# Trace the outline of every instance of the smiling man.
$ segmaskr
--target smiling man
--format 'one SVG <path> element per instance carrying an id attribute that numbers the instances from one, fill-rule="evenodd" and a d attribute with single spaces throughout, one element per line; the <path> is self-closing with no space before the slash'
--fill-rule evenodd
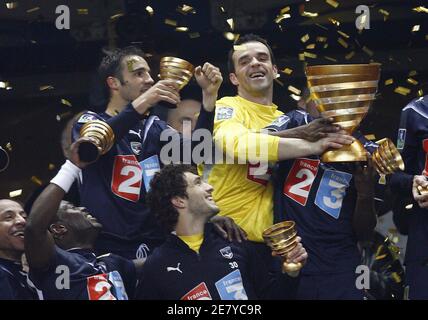
<path id="1" fill-rule="evenodd" d="M 14 201 L 6 199 L 1 199 L 0 202 L 0 300 L 11 299 L 25 300 L 38 298 L 34 291 L 28 286 L 26 274 L 23 270 L 21 262 L 22 256 L 24 252 L 24 231 L 27 216 L 20 204 Z"/>

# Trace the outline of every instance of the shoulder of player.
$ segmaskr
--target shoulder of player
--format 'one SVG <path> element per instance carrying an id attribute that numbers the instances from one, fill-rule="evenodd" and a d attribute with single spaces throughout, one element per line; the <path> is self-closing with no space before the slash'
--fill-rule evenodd
<path id="1" fill-rule="evenodd" d="M 402 109 L 402 113 L 406 113 L 411 114 L 418 115 L 428 119 L 428 96 L 424 96 L 424 97 L 417 98 L 413 100 L 409 103 Z"/>

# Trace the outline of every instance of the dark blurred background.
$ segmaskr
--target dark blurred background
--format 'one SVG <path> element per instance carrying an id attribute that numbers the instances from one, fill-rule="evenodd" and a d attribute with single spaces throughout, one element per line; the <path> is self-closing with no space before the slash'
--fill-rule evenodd
<path id="1" fill-rule="evenodd" d="M 227 80 L 226 56 L 234 40 L 239 34 L 253 32 L 261 35 L 269 40 L 274 50 L 281 76 L 275 85 L 274 100 L 284 112 L 295 108 L 299 93 L 289 85 L 301 91 L 305 87 L 304 64 L 367 63 L 371 61 L 382 63 L 382 76 L 379 87 L 379 96 L 361 127 L 364 134 L 373 134 L 376 138 L 389 137 L 395 141 L 400 111 L 409 101 L 428 92 L 428 6 L 426 1 L 412 1 L 392 0 L 364 1 L 370 10 L 370 28 L 359 32 L 355 25 L 358 15 L 355 10 L 362 0 L 191 0 L 90 0 L 70 0 L 8 1 L 0 0 L 0 145 L 9 152 L 11 162 L 7 170 L 0 173 L 0 198 L 8 197 L 11 191 L 23 190 L 16 199 L 24 201 L 40 184 L 48 182 L 64 160 L 60 145 L 61 131 L 72 116 L 84 109 L 101 110 L 104 102 L 95 78 L 95 69 L 101 58 L 103 48 L 137 45 L 145 51 L 156 79 L 160 56 L 173 54 L 197 64 L 208 61 L 219 66 Z M 70 30 L 57 30 L 55 23 L 58 16 L 55 12 L 58 5 L 67 5 L 70 10 Z M 230 83 L 225 79 L 221 95 L 235 93 Z"/>

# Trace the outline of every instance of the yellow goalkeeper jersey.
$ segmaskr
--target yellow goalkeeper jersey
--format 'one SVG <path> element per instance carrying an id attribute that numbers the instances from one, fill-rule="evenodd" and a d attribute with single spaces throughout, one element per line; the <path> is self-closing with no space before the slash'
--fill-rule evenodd
<path id="1" fill-rule="evenodd" d="M 278 150 L 279 138 L 268 134 L 260 133 L 260 130 L 271 124 L 280 125 L 286 118 L 276 105 L 266 106 L 249 101 L 239 96 L 225 97 L 217 101 L 214 126 L 214 140 L 218 148 L 219 142 L 224 144 L 218 149 L 230 158 L 228 163 L 213 164 L 201 166 L 200 170 L 205 178 L 214 188 L 213 196 L 220 209 L 220 214 L 233 218 L 236 223 L 247 232 L 249 240 L 263 242 L 262 231 L 273 224 L 273 188 L 270 178 L 270 169 L 261 174 L 254 171 L 257 167 L 257 160 L 264 155 L 266 160 L 272 163 L 278 161 Z M 245 160 L 238 163 L 238 159 L 244 155 Z M 235 163 L 230 164 L 231 157 Z M 257 152 L 249 152 L 254 149 Z"/>

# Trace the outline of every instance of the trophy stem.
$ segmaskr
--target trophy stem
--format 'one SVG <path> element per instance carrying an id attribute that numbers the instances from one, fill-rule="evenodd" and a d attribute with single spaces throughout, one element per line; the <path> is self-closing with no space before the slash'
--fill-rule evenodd
<path id="1" fill-rule="evenodd" d="M 359 140 L 355 140 L 352 144 L 344 146 L 339 149 L 332 149 L 327 151 L 322 154 L 321 159 L 322 162 L 346 162 L 363 161 L 367 161 L 367 152 Z"/>

